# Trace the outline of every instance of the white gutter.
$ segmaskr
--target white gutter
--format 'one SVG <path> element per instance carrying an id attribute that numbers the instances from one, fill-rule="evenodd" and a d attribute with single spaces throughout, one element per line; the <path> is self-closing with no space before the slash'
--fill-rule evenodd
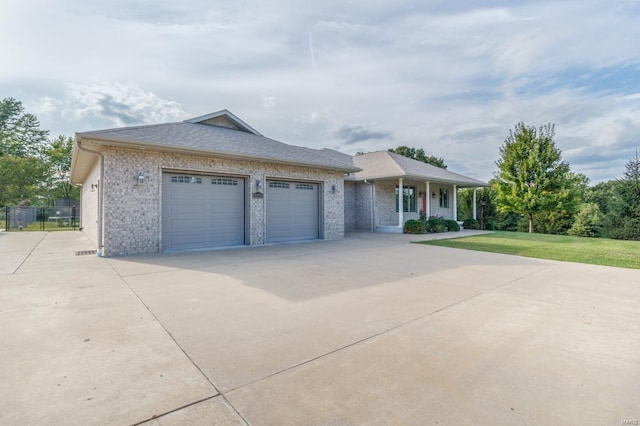
<path id="1" fill-rule="evenodd" d="M 99 160 L 100 174 L 98 188 L 98 202 L 97 247 L 97 256 L 102 256 L 103 244 L 103 200 L 104 202 L 103 193 L 104 169 L 104 157 L 101 152 L 92 150 L 85 147 L 82 147 L 80 139 L 77 139 L 77 146 L 79 150 L 95 154 L 99 156 Z"/>

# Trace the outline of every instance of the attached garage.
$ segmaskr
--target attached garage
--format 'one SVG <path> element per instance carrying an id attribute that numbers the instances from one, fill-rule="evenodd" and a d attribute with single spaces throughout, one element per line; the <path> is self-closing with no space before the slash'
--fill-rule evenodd
<path id="1" fill-rule="evenodd" d="M 267 242 L 282 242 L 315 239 L 319 238 L 319 185 L 315 183 L 282 181 L 278 180 L 267 180 L 266 201 Z"/>
<path id="2" fill-rule="evenodd" d="M 239 245 L 245 244 L 245 178 L 225 176 L 206 176 L 175 173 L 163 173 L 162 188 L 162 243 L 164 251 L 177 251 Z"/>

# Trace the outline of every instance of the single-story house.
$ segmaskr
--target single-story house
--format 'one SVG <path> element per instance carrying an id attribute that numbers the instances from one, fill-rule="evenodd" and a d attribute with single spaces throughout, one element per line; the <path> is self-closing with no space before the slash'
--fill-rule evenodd
<path id="1" fill-rule="evenodd" d="M 405 220 L 418 217 L 421 209 L 428 214 L 456 218 L 456 189 L 463 187 L 483 187 L 486 183 L 388 152 L 376 152 L 354 156 L 327 149 L 320 150 L 286 144 L 266 137 L 229 111 L 224 110 L 180 122 L 118 128 L 77 133 L 72 159 L 71 182 L 81 186 L 81 226 L 84 233 L 95 243 L 98 254 L 105 256 L 167 252 L 315 239 L 337 239 L 343 237 L 345 230 L 400 231 Z"/>

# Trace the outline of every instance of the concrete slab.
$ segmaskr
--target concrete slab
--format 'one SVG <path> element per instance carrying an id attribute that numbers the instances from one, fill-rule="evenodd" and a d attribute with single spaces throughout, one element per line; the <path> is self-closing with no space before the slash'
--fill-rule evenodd
<path id="1" fill-rule="evenodd" d="M 72 269 L 52 267 L 34 272 L 3 275 L 0 281 L 0 419 L 0 424 L 74 424 L 135 423 L 212 396 L 218 393 L 177 345 L 114 270 L 103 259 L 95 257 L 76 257 L 73 249 L 88 244 L 83 237 L 72 243 L 80 233 L 66 237 L 52 233 L 44 236 L 58 242 L 45 251 L 35 250 L 24 264 L 40 264 L 42 258 L 56 251 L 67 253 L 67 259 L 59 258 L 64 263 L 75 264 Z"/>
<path id="2" fill-rule="evenodd" d="M 0 232 L 0 275 L 5 274 L 13 274 L 27 258 L 39 243 L 46 237 L 47 233 L 41 232 Z"/>
<path id="3" fill-rule="evenodd" d="M 93 246 L 78 232 L 11 236 L 0 235 L 0 320 L 0 424 L 57 423 L 247 424 L 422 424 L 426 423 L 531 424 L 615 424 L 640 418 L 640 340 L 640 271 L 591 266 L 409 244 L 416 236 L 355 233 L 340 241 L 319 241 L 240 249 L 110 259 L 75 255 L 75 251 Z"/>
<path id="4" fill-rule="evenodd" d="M 640 334 L 637 311 L 640 289 L 639 284 L 609 282 L 607 291 L 588 286 L 581 291 L 582 300 L 570 308 L 551 302 L 566 291 L 562 280 L 551 277 L 578 274 L 581 266 L 571 264 L 559 264 L 542 273 L 550 301 L 537 300 L 539 280 L 529 277 L 514 288 L 507 286 L 460 303 L 384 334 L 227 393 L 227 398 L 251 424 L 359 424 L 373 422 L 381 424 L 619 424 L 624 419 L 638 419 L 640 404 L 640 341 L 628 337 Z M 623 305 L 617 298 L 602 297 L 605 292 L 632 295 Z M 634 305 L 636 316 L 616 315 L 618 311 L 628 312 Z M 626 271 L 621 275 L 635 275 Z"/>
<path id="5" fill-rule="evenodd" d="M 221 426 L 229 426 L 246 425 L 246 423 L 225 400 L 220 396 L 218 396 L 176 411 L 144 423 L 147 426 L 155 425 L 160 426 L 180 426 L 184 425 L 195 426 L 208 426 L 212 425 Z"/>

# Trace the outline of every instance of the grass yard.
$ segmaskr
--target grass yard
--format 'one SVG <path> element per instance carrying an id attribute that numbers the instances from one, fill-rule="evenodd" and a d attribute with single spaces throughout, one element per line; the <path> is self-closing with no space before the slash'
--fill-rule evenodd
<path id="1" fill-rule="evenodd" d="M 529 257 L 627 268 L 640 269 L 640 241 L 626 241 L 601 238 L 590 238 L 540 234 L 532 234 L 517 232 L 495 232 L 497 233 L 460 238 L 441 240 L 423 241 L 417 243 L 446 247 L 481 251 L 515 255 Z"/>
<path id="2" fill-rule="evenodd" d="M 59 221 L 44 222 L 44 230 L 42 223 L 38 221 L 32 223 L 22 230 L 25 231 L 67 231 L 73 229 L 69 221 L 67 220 L 58 222 Z M 79 228 L 76 221 L 76 225 L 75 229 Z"/>

